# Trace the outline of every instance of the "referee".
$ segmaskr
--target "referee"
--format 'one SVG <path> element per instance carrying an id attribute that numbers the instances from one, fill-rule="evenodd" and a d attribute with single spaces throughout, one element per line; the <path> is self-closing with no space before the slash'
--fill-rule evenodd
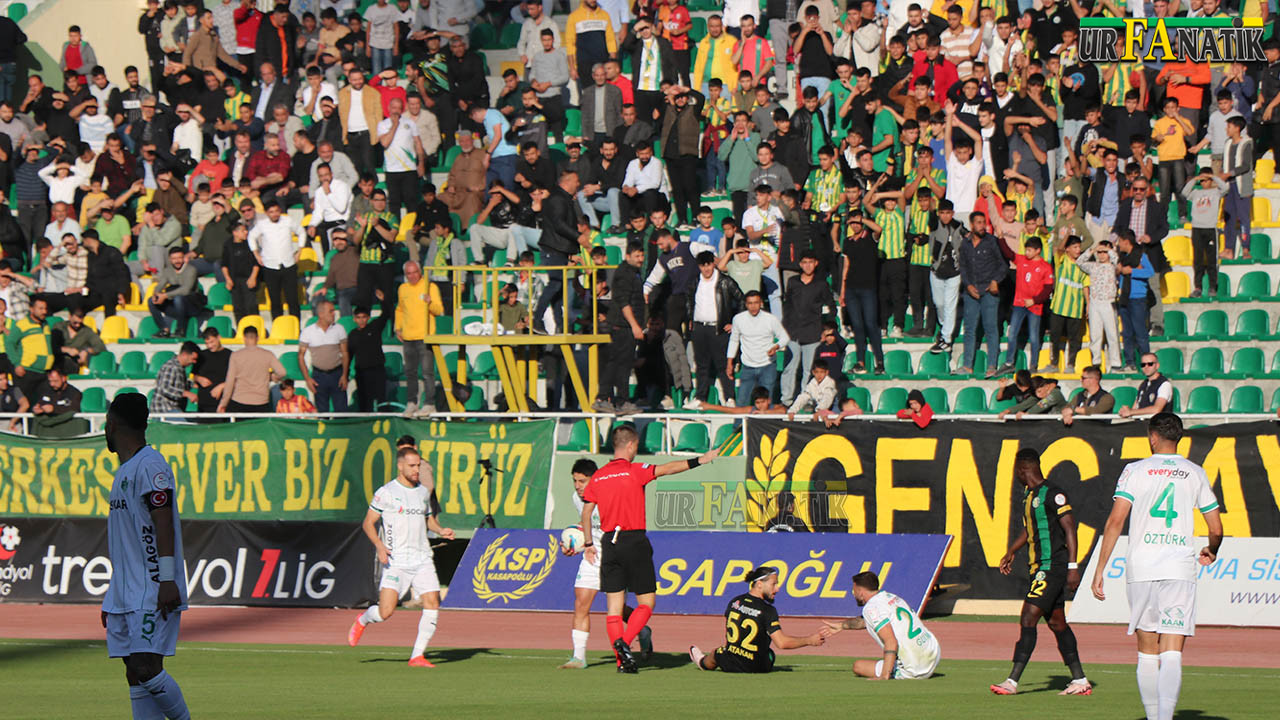
<path id="1" fill-rule="evenodd" d="M 652 547 L 645 533 L 645 501 L 644 486 L 658 477 L 677 473 L 712 462 L 717 456 L 717 450 L 709 451 L 698 458 L 674 461 L 660 465 L 633 462 L 638 451 L 639 437 L 633 426 L 622 426 L 614 431 L 613 445 L 615 450 L 613 459 L 594 473 L 583 492 L 582 527 L 591 528 L 592 514 L 599 508 L 604 547 L 601 559 L 601 588 L 607 595 L 607 632 L 615 652 L 620 673 L 638 673 L 636 664 L 629 645 L 646 625 L 655 606 L 656 584 Z M 622 615 L 627 591 L 635 593 L 637 605 L 625 627 Z M 597 550 L 589 536 L 584 544 L 586 561 L 595 562 Z"/>

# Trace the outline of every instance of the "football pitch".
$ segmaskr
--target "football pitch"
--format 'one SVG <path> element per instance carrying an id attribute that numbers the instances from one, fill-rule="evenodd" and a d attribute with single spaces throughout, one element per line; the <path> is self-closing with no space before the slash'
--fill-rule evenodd
<path id="1" fill-rule="evenodd" d="M 874 682 L 852 678 L 846 657 L 780 654 L 777 670 L 768 676 L 738 676 L 696 671 L 685 654 L 657 653 L 637 676 L 618 675 L 603 652 L 590 651 L 588 670 L 562 671 L 556 667 L 568 654 L 560 650 L 430 649 L 427 654 L 436 669 L 409 669 L 404 647 L 267 645 L 183 643 L 165 665 L 180 682 L 194 718 L 388 718 L 420 713 L 428 717 L 546 718 L 582 714 L 655 718 L 773 716 L 796 718 L 831 712 L 868 718 L 982 718 L 986 720 L 1068 717 L 1074 720 L 1143 717 L 1131 665 L 1091 665 L 1086 668 L 1096 691 L 1091 697 L 1058 697 L 1068 678 L 1061 664 L 1040 662 L 1029 664 L 1017 697 L 992 697 L 986 687 L 1005 678 L 1008 662 L 944 659 L 935 677 L 925 681 Z M 121 661 L 107 659 L 102 641 L 0 640 L 0 667 L 5 669 L 5 718 L 129 717 L 129 703 Z M 1198 720 L 1276 718 L 1276 688 L 1280 670 L 1186 667 L 1177 717 Z"/>

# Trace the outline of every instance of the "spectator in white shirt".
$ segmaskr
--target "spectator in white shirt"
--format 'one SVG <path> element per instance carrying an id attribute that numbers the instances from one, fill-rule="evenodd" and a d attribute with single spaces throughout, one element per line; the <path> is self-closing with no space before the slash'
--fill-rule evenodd
<path id="1" fill-rule="evenodd" d="M 377 130 L 379 144 L 383 147 L 385 168 L 385 179 L 388 197 L 388 210 L 398 218 L 401 208 L 417 201 L 419 179 L 426 174 L 425 155 L 416 124 L 403 118 L 404 101 L 394 97 L 388 104 L 388 116 L 378 123 Z"/>
<path id="2" fill-rule="evenodd" d="M 273 199 L 265 203 L 266 217 L 260 218 L 251 230 L 248 241 L 262 270 L 270 303 L 272 318 L 279 317 L 286 303 L 290 315 L 299 316 L 299 293 L 297 263 L 300 247 L 296 239 L 303 232 L 290 217 L 284 214 L 279 202 Z"/>
<path id="3" fill-rule="evenodd" d="M 78 129 L 81 137 L 81 141 L 89 145 L 95 153 L 102 152 L 107 136 L 115 131 L 115 126 L 110 116 L 104 112 L 100 112 L 96 98 L 86 104 L 78 119 Z"/>
<path id="4" fill-rule="evenodd" d="M 535 55 L 542 50 L 540 35 L 543 30 L 549 30 L 553 33 L 554 45 L 558 47 L 562 45 L 559 26 L 549 15 L 545 14 L 542 2 L 522 2 L 523 9 L 529 15 L 523 21 L 516 49 L 523 64 L 528 66 Z"/>
<path id="5" fill-rule="evenodd" d="M 315 122 L 321 121 L 323 117 L 320 99 L 326 97 L 331 99 L 336 107 L 337 101 L 337 89 L 333 84 L 324 79 L 323 71 L 319 67 L 313 66 L 307 68 L 306 82 L 298 88 L 294 110 L 294 115 L 301 117 L 310 115 Z"/>
<path id="6" fill-rule="evenodd" d="M 624 218 L 629 219 L 639 212 L 647 215 L 654 210 L 667 207 L 666 193 L 669 187 L 662 162 L 654 158 L 652 145 L 640 142 L 635 149 L 636 157 L 628 165 L 625 172 L 620 200 L 620 207 Z"/>
<path id="7" fill-rule="evenodd" d="M 324 255 L 328 253 L 329 233 L 334 228 L 346 226 L 350 219 L 350 214 L 353 197 L 351 187 L 343 181 L 334 178 L 330 165 L 323 162 L 315 168 L 319 186 L 315 190 L 314 203 L 309 226 L 307 232 L 310 238 L 319 238 Z"/>
<path id="8" fill-rule="evenodd" d="M 38 172 L 38 176 L 49 186 L 49 202 L 54 203 L 74 204 L 75 195 L 80 186 L 87 182 L 88 176 L 83 174 L 64 161 L 48 164 Z"/>
<path id="9" fill-rule="evenodd" d="M 203 144 L 204 140 L 202 128 L 204 119 L 189 103 L 178 103 L 175 112 L 180 121 L 173 131 L 173 141 L 170 149 L 171 153 L 176 155 L 180 150 L 188 150 L 193 161 L 199 161 L 203 156 Z M 100 151 L 101 147 L 95 149 Z"/>
<path id="10" fill-rule="evenodd" d="M 342 152 L 336 151 L 332 142 L 322 141 L 317 146 L 317 158 L 313 161 L 310 172 L 309 191 L 313 197 L 319 184 L 318 167 L 322 164 L 328 164 L 333 174 L 334 179 L 342 181 L 349 188 L 354 188 L 359 180 L 359 174 L 349 156 Z"/>
<path id="11" fill-rule="evenodd" d="M 837 393 L 837 386 L 830 374 L 826 360 L 820 358 L 814 361 L 812 369 L 812 377 L 798 396 L 788 410 L 788 419 L 793 419 L 797 414 L 810 412 L 810 405 L 814 414 L 831 410 L 834 406 Z"/>
<path id="12" fill-rule="evenodd" d="M 775 359 L 776 353 L 790 342 L 790 338 L 777 316 L 763 310 L 763 296 L 758 291 L 750 291 L 745 296 L 746 310 L 734 316 L 727 352 L 728 367 L 732 367 L 738 354 L 741 349 L 741 368 L 736 395 L 736 405 L 748 406 L 753 391 L 757 386 L 765 387 L 771 398 L 778 383 L 778 372 Z"/>
<path id="13" fill-rule="evenodd" d="M 71 204 L 64 202 L 54 202 L 51 207 L 50 221 L 46 226 L 43 237 L 49 240 L 52 245 L 56 247 L 60 244 L 64 235 L 71 232 L 78 240 L 82 233 L 81 227 L 76 219 L 69 216 Z"/>

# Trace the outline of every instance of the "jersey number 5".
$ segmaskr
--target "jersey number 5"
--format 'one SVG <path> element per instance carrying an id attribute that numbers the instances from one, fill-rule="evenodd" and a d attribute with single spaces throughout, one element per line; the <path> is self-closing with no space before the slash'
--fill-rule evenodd
<path id="1" fill-rule="evenodd" d="M 1158 519 L 1162 518 L 1165 522 L 1166 529 L 1171 528 L 1174 520 L 1179 516 L 1174 507 L 1175 491 L 1175 485 L 1171 481 L 1163 490 L 1154 503 L 1149 512 L 1150 516 Z"/>
<path id="2" fill-rule="evenodd" d="M 737 644 L 743 649 L 754 653 L 758 648 L 754 641 L 759 629 L 756 620 L 749 618 L 743 619 L 739 624 L 740 612 L 731 612 L 728 617 L 726 627 L 726 639 L 729 645 Z M 740 634 L 745 631 L 746 635 L 739 644 Z"/>

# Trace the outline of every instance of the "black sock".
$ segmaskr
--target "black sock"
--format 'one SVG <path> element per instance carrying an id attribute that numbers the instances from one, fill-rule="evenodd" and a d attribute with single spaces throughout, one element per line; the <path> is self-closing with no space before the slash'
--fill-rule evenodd
<path id="1" fill-rule="evenodd" d="M 1061 631 L 1054 630 L 1057 640 L 1058 648 L 1064 662 L 1071 672 L 1073 680 L 1085 679 L 1085 675 L 1079 657 L 1076 637 L 1069 626 L 1065 626 Z"/>
<path id="2" fill-rule="evenodd" d="M 1036 644 L 1037 636 L 1037 628 L 1022 626 L 1019 639 L 1015 646 L 1012 669 L 1008 677 L 1015 682 L 1019 681 L 1021 675 L 1032 655 Z"/>
<path id="3" fill-rule="evenodd" d="M 623 622 L 628 622 L 633 611 L 632 607 L 628 605 L 624 605 L 622 613 Z"/>

